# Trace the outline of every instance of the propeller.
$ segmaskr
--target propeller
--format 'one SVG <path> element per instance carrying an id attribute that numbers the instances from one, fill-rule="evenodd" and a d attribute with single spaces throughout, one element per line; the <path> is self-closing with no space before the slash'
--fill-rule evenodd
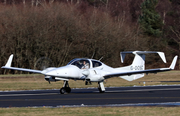
<path id="1" fill-rule="evenodd" d="M 36 61 L 34 65 L 34 69 L 38 70 L 42 70 L 46 72 L 51 68 L 48 67 L 54 67 L 54 64 L 50 58 L 46 57 L 42 57 L 40 58 Z M 48 81 L 49 83 L 50 85 L 50 81 Z M 49 69 L 48 70 L 48 68 L 49 68 Z"/>
<path id="2" fill-rule="evenodd" d="M 54 67 L 54 64 L 50 58 L 46 57 L 42 57 L 40 58 L 36 61 L 34 65 L 34 69 L 40 70 L 44 70 L 49 67 Z"/>
<path id="3" fill-rule="evenodd" d="M 85 69 L 82 73 L 83 75 L 87 77 L 90 73 L 91 72 L 87 69 Z"/>
<path id="4" fill-rule="evenodd" d="M 90 73 L 89 69 L 84 69 L 86 70 L 83 70 L 82 74 L 85 76 L 83 76 L 85 80 L 85 85 L 88 85 L 89 82 L 91 85 L 90 79 L 87 79 L 87 78 L 90 74 Z"/>

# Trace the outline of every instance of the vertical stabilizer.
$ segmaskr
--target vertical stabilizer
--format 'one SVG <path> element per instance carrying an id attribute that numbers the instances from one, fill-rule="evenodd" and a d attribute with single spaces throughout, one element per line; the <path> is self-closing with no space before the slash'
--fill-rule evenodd
<path id="1" fill-rule="evenodd" d="M 120 68 L 121 70 L 126 71 L 136 71 L 145 70 L 145 54 L 154 53 L 160 54 L 159 55 L 163 61 L 164 62 L 166 63 L 166 59 L 164 54 L 163 52 L 151 51 L 128 51 L 126 52 L 122 52 L 120 53 L 121 57 L 121 61 L 123 64 L 125 56 L 127 53 L 133 53 L 135 56 L 133 61 L 131 65 L 129 66 L 124 67 Z M 128 76 L 122 76 L 120 77 L 126 80 L 131 81 L 135 80 L 144 76 L 144 73 L 140 74 L 136 74 Z"/>

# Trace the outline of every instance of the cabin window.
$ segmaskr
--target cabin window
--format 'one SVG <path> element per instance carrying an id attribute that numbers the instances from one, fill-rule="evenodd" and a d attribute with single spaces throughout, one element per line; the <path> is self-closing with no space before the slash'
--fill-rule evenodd
<path id="1" fill-rule="evenodd" d="M 90 64 L 88 60 L 78 60 L 74 62 L 70 65 L 74 65 L 81 69 L 89 69 L 90 68 Z"/>
<path id="2" fill-rule="evenodd" d="M 102 65 L 102 63 L 97 61 L 92 61 L 93 67 L 98 67 Z"/>

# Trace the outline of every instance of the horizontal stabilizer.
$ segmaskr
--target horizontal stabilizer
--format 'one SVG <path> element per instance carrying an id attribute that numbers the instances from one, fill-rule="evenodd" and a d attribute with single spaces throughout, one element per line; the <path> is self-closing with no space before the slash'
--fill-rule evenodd
<path id="1" fill-rule="evenodd" d="M 123 64 L 125 56 L 125 55 L 129 53 L 137 54 L 141 55 L 139 54 L 147 54 L 152 53 L 156 53 L 160 56 L 164 63 L 166 63 L 166 59 L 164 53 L 165 52 L 151 51 L 128 51 L 124 52 L 120 52 L 121 61 Z"/>

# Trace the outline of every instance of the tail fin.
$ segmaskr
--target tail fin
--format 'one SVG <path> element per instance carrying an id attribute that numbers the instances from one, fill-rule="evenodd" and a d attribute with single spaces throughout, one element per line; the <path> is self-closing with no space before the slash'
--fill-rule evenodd
<path id="1" fill-rule="evenodd" d="M 130 51 L 126 52 L 122 52 L 120 53 L 121 57 L 121 62 L 123 63 L 125 56 L 127 53 L 133 53 L 135 56 L 133 61 L 131 65 L 130 66 L 122 67 L 121 70 L 128 71 L 134 71 L 141 70 L 145 70 L 145 54 L 154 53 L 158 53 L 162 60 L 166 63 L 166 59 L 164 54 L 163 52 L 151 51 Z M 126 80 L 131 81 L 132 81 L 136 79 L 140 78 L 144 76 L 144 72 L 143 74 L 136 74 L 128 76 L 122 76 L 120 77 Z"/>

